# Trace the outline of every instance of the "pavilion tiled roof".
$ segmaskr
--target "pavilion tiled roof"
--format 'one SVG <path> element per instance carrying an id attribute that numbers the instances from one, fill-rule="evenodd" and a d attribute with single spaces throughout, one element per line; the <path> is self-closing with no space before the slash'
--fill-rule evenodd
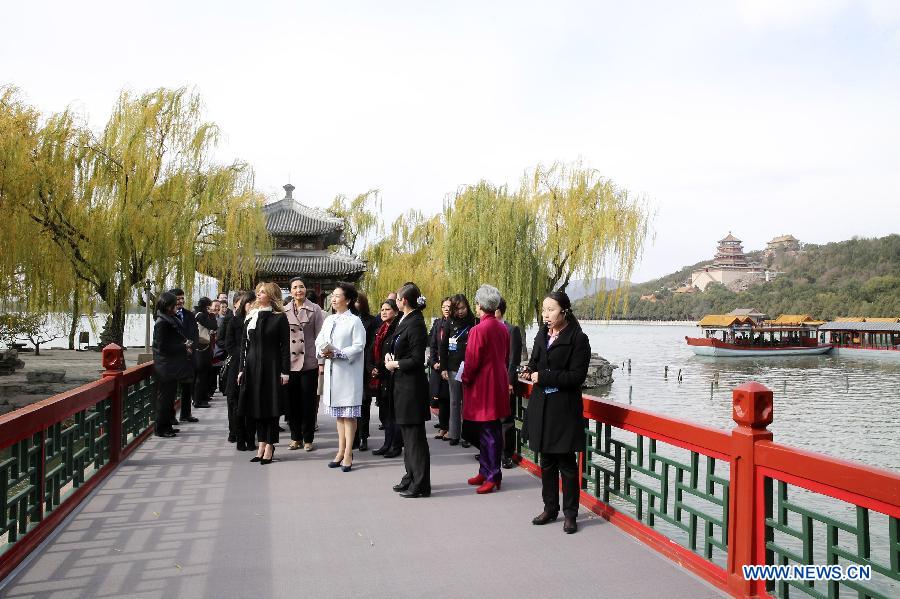
<path id="1" fill-rule="evenodd" d="M 333 216 L 322 210 L 306 206 L 291 198 L 287 198 L 264 206 L 263 210 L 266 217 L 267 231 L 274 236 L 292 235 L 309 236 L 325 235 L 341 231 L 343 227 L 343 220 Z"/>
<path id="2" fill-rule="evenodd" d="M 256 268 L 259 274 L 277 275 L 320 276 L 334 277 L 345 276 L 363 273 L 366 269 L 366 263 L 347 255 L 334 253 L 327 253 L 318 251 L 306 252 L 291 251 L 287 252 L 277 250 L 267 257 L 257 257 Z"/>

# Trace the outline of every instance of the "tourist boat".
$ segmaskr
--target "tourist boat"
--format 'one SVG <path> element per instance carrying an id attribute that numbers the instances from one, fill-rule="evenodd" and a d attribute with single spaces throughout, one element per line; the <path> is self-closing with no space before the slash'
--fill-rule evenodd
<path id="1" fill-rule="evenodd" d="M 818 330 L 821 342 L 827 342 L 833 346 L 833 353 L 844 355 L 882 357 L 900 360 L 900 318 L 866 318 L 846 317 L 822 324 Z"/>
<path id="2" fill-rule="evenodd" d="M 685 337 L 687 344 L 696 355 L 719 357 L 763 357 L 797 355 L 814 355 L 823 354 L 832 350 L 832 345 L 817 342 L 817 329 L 824 322 L 814 320 L 808 315 L 783 315 L 774 320 L 769 320 L 758 323 L 748 316 L 734 315 L 707 315 L 698 324 L 704 331 L 704 337 Z"/>

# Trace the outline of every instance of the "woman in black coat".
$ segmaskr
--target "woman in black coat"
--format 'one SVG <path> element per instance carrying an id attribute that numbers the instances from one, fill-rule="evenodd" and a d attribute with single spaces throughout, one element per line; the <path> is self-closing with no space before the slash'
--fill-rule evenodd
<path id="1" fill-rule="evenodd" d="M 258 445 L 258 455 L 251 460 L 265 465 L 271 463 L 278 438 L 282 387 L 289 381 L 290 365 L 290 329 L 284 310 L 280 289 L 274 282 L 259 283 L 256 288 L 256 301 L 253 308 L 245 319 L 243 341 L 238 377 L 239 391 L 238 413 L 254 420 Z"/>
<path id="2" fill-rule="evenodd" d="M 357 427 L 353 444 L 353 448 L 363 451 L 367 451 L 370 428 L 370 418 L 373 393 L 370 391 L 368 383 L 369 379 L 367 375 L 368 370 L 364 367 L 363 395 L 361 409 L 361 416 L 357 421 Z M 382 323 L 381 318 L 371 314 L 367 295 L 359 291 L 355 304 L 356 310 L 366 332 L 366 346 L 363 358 L 367 358 L 376 333 Z"/>
<path id="3" fill-rule="evenodd" d="M 156 396 L 154 434 L 161 437 L 175 437 L 175 431 L 172 426 L 172 416 L 179 381 L 191 375 L 191 360 L 192 342 L 186 338 L 181 325 L 175 316 L 177 298 L 173 293 L 165 292 L 159 297 L 156 308 L 157 316 L 154 326 L 153 337 L 154 374 L 156 381 Z"/>
<path id="4" fill-rule="evenodd" d="M 394 300 L 389 299 L 381 304 L 379 321 L 380 325 L 375 331 L 372 342 L 367 348 L 365 367 L 367 392 L 376 396 L 379 408 L 379 418 L 384 426 L 385 438 L 381 447 L 373 451 L 373 455 L 383 455 L 387 457 L 396 457 L 400 454 L 402 446 L 393 413 L 392 382 L 392 375 L 385 367 L 384 356 L 391 352 L 398 320 L 399 310 Z"/>
<path id="5" fill-rule="evenodd" d="M 437 407 L 438 411 L 438 433 L 435 437 L 436 439 L 447 440 L 449 421 L 450 401 L 448 381 L 441 376 L 440 347 L 446 332 L 445 327 L 449 319 L 451 308 L 451 298 L 447 297 L 442 300 L 441 307 L 442 317 L 434 320 L 429 336 L 429 379 L 432 408 Z"/>
<path id="6" fill-rule="evenodd" d="M 396 328 L 390 354 L 385 355 L 385 366 L 392 374 L 394 414 L 404 442 L 404 458 L 406 472 L 399 484 L 392 488 L 405 498 L 427 497 L 431 494 L 430 473 L 430 455 L 425 432 L 425 422 L 430 419 L 428 380 L 425 373 L 425 352 L 428 334 L 424 318 L 421 311 L 427 305 L 418 287 L 412 283 L 407 283 L 398 292 L 397 303 L 403 315 Z"/>
<path id="7" fill-rule="evenodd" d="M 216 317 L 209 312 L 213 301 L 207 297 L 201 297 L 195 309 L 195 319 L 200 331 L 202 326 L 209 336 L 206 343 L 201 342 L 194 346 L 193 352 L 195 369 L 194 374 L 193 399 L 193 406 L 197 408 L 210 408 L 209 399 L 214 391 L 212 374 L 213 370 L 212 361 L 218 327 Z"/>
<path id="8" fill-rule="evenodd" d="M 532 520 L 533 524 L 540 525 L 556 520 L 559 510 L 559 490 L 561 476 L 563 493 L 564 531 L 570 534 L 577 531 L 576 519 L 579 505 L 579 490 L 577 452 L 583 451 L 585 446 L 585 427 L 581 389 L 587 375 L 591 352 L 589 341 L 571 310 L 571 302 L 564 292 L 552 292 L 543 300 L 542 317 L 545 324 L 538 332 L 525 376 L 534 384 L 528 407 L 526 429 L 528 443 L 532 450 L 540 453 L 540 465 L 542 469 L 542 492 L 545 510 Z"/>
<path id="9" fill-rule="evenodd" d="M 462 431 L 462 407 L 464 400 L 464 392 L 462 383 L 456 380 L 457 373 L 464 360 L 469 333 L 478 322 L 465 295 L 460 293 L 451 297 L 451 306 L 450 317 L 445 320 L 443 337 L 440 343 L 440 366 L 442 378 L 449 383 L 449 419 L 446 437 L 451 445 L 459 444 Z M 469 442 L 463 439 L 462 443 L 463 447 L 469 447 Z"/>
<path id="10" fill-rule="evenodd" d="M 224 348 L 228 357 L 228 364 L 226 374 L 226 384 L 224 392 L 226 397 L 229 421 L 229 439 L 233 435 L 237 443 L 236 447 L 237 451 L 248 451 L 254 448 L 255 429 L 251 426 L 252 424 L 246 417 L 238 413 L 239 388 L 237 382 L 237 377 L 241 352 L 245 335 L 244 320 L 247 314 L 247 306 L 254 301 L 254 294 L 250 292 L 242 292 L 235 297 L 233 316 L 226 317 L 227 324 L 224 331 Z"/>

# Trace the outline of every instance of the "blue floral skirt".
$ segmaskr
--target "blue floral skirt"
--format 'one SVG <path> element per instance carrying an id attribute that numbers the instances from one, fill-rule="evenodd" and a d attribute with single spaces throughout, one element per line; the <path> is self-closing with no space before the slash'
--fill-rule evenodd
<path id="1" fill-rule="evenodd" d="M 334 407 L 326 407 L 325 412 L 327 416 L 338 418 L 360 418 L 362 411 L 361 406 L 357 405 L 358 406 Z"/>

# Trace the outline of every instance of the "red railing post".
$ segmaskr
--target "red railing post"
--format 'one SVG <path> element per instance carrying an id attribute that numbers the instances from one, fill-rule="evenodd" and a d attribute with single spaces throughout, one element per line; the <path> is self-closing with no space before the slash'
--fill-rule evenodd
<path id="1" fill-rule="evenodd" d="M 742 565 L 762 564 L 764 556 L 759 554 L 759 536 L 765 533 L 758 527 L 760 511 L 765 509 L 757 500 L 757 487 L 755 445 L 758 441 L 771 441 L 773 436 L 766 428 L 773 421 L 773 392 L 757 382 L 750 382 L 733 389 L 733 419 L 737 425 L 732 432 L 733 460 L 731 465 L 727 571 L 727 584 L 734 596 L 753 597 L 764 595 L 764 585 L 754 581 L 748 581 L 743 578 Z"/>
<path id="2" fill-rule="evenodd" d="M 102 351 L 102 365 L 104 369 L 101 377 L 106 378 L 113 377 L 115 385 L 111 397 L 110 427 L 109 431 L 110 441 L 110 461 L 115 464 L 121 460 L 123 447 L 122 442 L 124 402 L 124 391 L 122 381 L 125 366 L 124 353 L 121 347 L 114 343 L 106 346 Z"/>

